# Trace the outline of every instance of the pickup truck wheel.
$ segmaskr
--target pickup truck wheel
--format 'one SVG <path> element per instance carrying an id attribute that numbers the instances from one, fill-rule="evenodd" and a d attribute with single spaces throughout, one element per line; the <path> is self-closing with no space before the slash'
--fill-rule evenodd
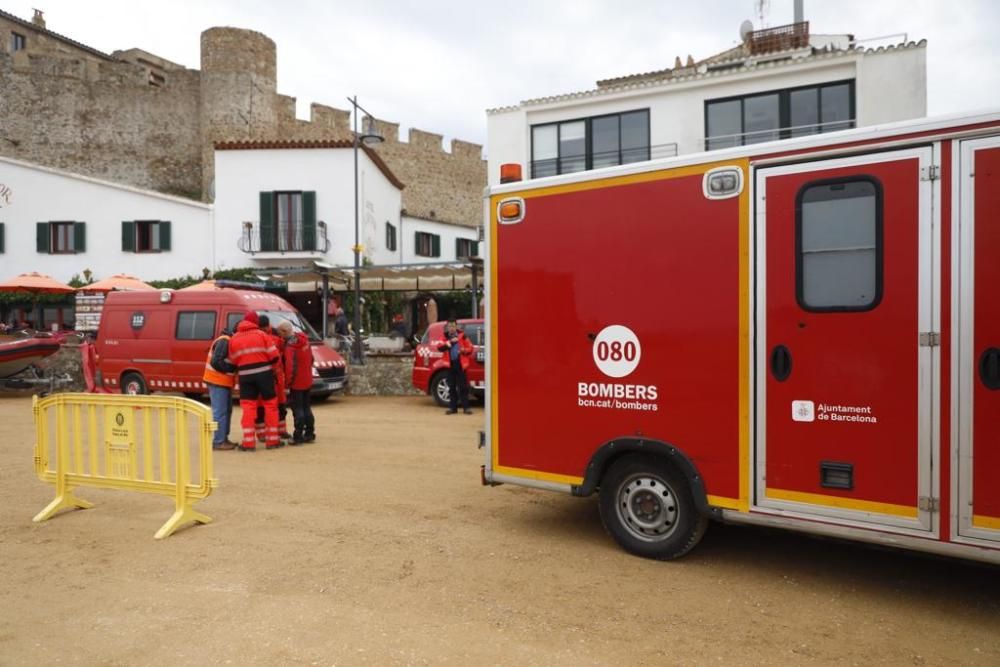
<path id="1" fill-rule="evenodd" d="M 443 371 L 439 371 L 432 379 L 430 385 L 430 393 L 439 407 L 449 407 L 450 392 L 447 380 L 447 374 Z"/>
<path id="2" fill-rule="evenodd" d="M 687 553 L 699 542 L 707 527 L 707 519 L 698 512 L 686 478 L 672 467 L 652 457 L 633 455 L 617 460 L 605 474 L 600 485 L 599 505 L 602 521 L 606 529 L 623 549 L 641 557 L 665 560 L 677 558 Z"/>
<path id="3" fill-rule="evenodd" d="M 134 372 L 124 374 L 121 380 L 121 393 L 131 395 L 143 395 L 148 393 L 148 389 L 145 381 L 142 375 Z"/>

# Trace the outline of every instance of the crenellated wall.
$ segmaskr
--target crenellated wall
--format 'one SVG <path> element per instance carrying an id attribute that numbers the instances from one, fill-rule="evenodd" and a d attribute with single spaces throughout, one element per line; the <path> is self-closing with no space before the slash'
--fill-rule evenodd
<path id="1" fill-rule="evenodd" d="M 211 200 L 214 175 L 214 144 L 221 141 L 270 140 L 332 140 L 352 138 L 350 111 L 312 103 L 308 122 L 295 117 L 296 98 L 277 93 L 276 44 L 263 33 L 219 26 L 201 33 L 201 71 L 187 69 L 141 50 L 116 51 L 111 57 L 42 30 L 29 36 L 28 49 L 12 54 L 0 51 L 0 155 L 196 199 Z M 403 206 L 408 215 L 470 226 L 481 224 L 481 192 L 486 183 L 486 166 L 480 145 L 454 140 L 445 152 L 440 135 L 412 129 L 403 141 L 399 136 L 399 124 L 381 122 L 385 142 L 374 148 L 404 185 Z M 0 19 L 0 36 L 5 36 L 4 21 Z M 12 24 L 18 31 L 32 30 Z"/>

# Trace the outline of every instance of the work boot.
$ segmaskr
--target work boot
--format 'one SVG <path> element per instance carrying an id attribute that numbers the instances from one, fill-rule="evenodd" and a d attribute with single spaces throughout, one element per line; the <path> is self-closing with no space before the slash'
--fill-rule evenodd
<path id="1" fill-rule="evenodd" d="M 251 453 L 256 451 L 256 446 L 249 446 L 239 445 L 238 448 L 239 451 L 250 452 L 252 452 Z"/>
<path id="2" fill-rule="evenodd" d="M 227 440 L 221 443 L 217 444 L 213 444 L 213 450 L 220 451 L 226 451 L 233 450 L 237 445 Z"/>

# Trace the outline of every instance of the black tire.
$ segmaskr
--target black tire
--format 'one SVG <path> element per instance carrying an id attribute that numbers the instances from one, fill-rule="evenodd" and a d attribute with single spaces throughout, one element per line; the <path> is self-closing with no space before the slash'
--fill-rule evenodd
<path id="1" fill-rule="evenodd" d="M 434 399 L 437 405 L 441 407 L 449 407 L 450 392 L 447 381 L 447 373 L 444 371 L 440 371 L 433 376 L 429 385 L 429 393 Z"/>
<path id="2" fill-rule="evenodd" d="M 184 396 L 189 399 L 201 402 L 204 398 L 204 394 L 197 392 L 184 392 Z"/>
<path id="3" fill-rule="evenodd" d="M 622 548 L 635 555 L 660 560 L 670 560 L 684 555 L 700 541 L 707 527 L 708 519 L 698 512 L 687 479 L 673 467 L 653 457 L 641 455 L 630 455 L 617 460 L 603 476 L 599 496 L 599 506 L 602 521 L 606 529 Z"/>
<path id="4" fill-rule="evenodd" d="M 129 372 L 122 377 L 120 386 L 122 394 L 137 395 L 144 395 L 149 393 L 147 385 L 145 380 L 141 374 L 136 372 Z"/>
<path id="5" fill-rule="evenodd" d="M 319 393 L 311 394 L 310 399 L 311 403 L 323 402 L 327 400 L 332 396 L 332 392 L 321 392 Z"/>

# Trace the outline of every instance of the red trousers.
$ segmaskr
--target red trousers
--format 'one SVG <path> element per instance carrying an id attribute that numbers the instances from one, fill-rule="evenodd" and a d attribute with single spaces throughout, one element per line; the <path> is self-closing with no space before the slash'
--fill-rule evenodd
<path id="1" fill-rule="evenodd" d="M 255 423 L 258 399 L 241 399 L 240 404 L 242 412 L 241 422 L 243 434 L 242 447 L 246 449 L 256 448 L 255 432 Z M 260 399 L 264 407 L 264 417 L 265 421 L 264 438 L 266 446 L 270 447 L 279 445 L 277 396 L 270 399 Z"/>

